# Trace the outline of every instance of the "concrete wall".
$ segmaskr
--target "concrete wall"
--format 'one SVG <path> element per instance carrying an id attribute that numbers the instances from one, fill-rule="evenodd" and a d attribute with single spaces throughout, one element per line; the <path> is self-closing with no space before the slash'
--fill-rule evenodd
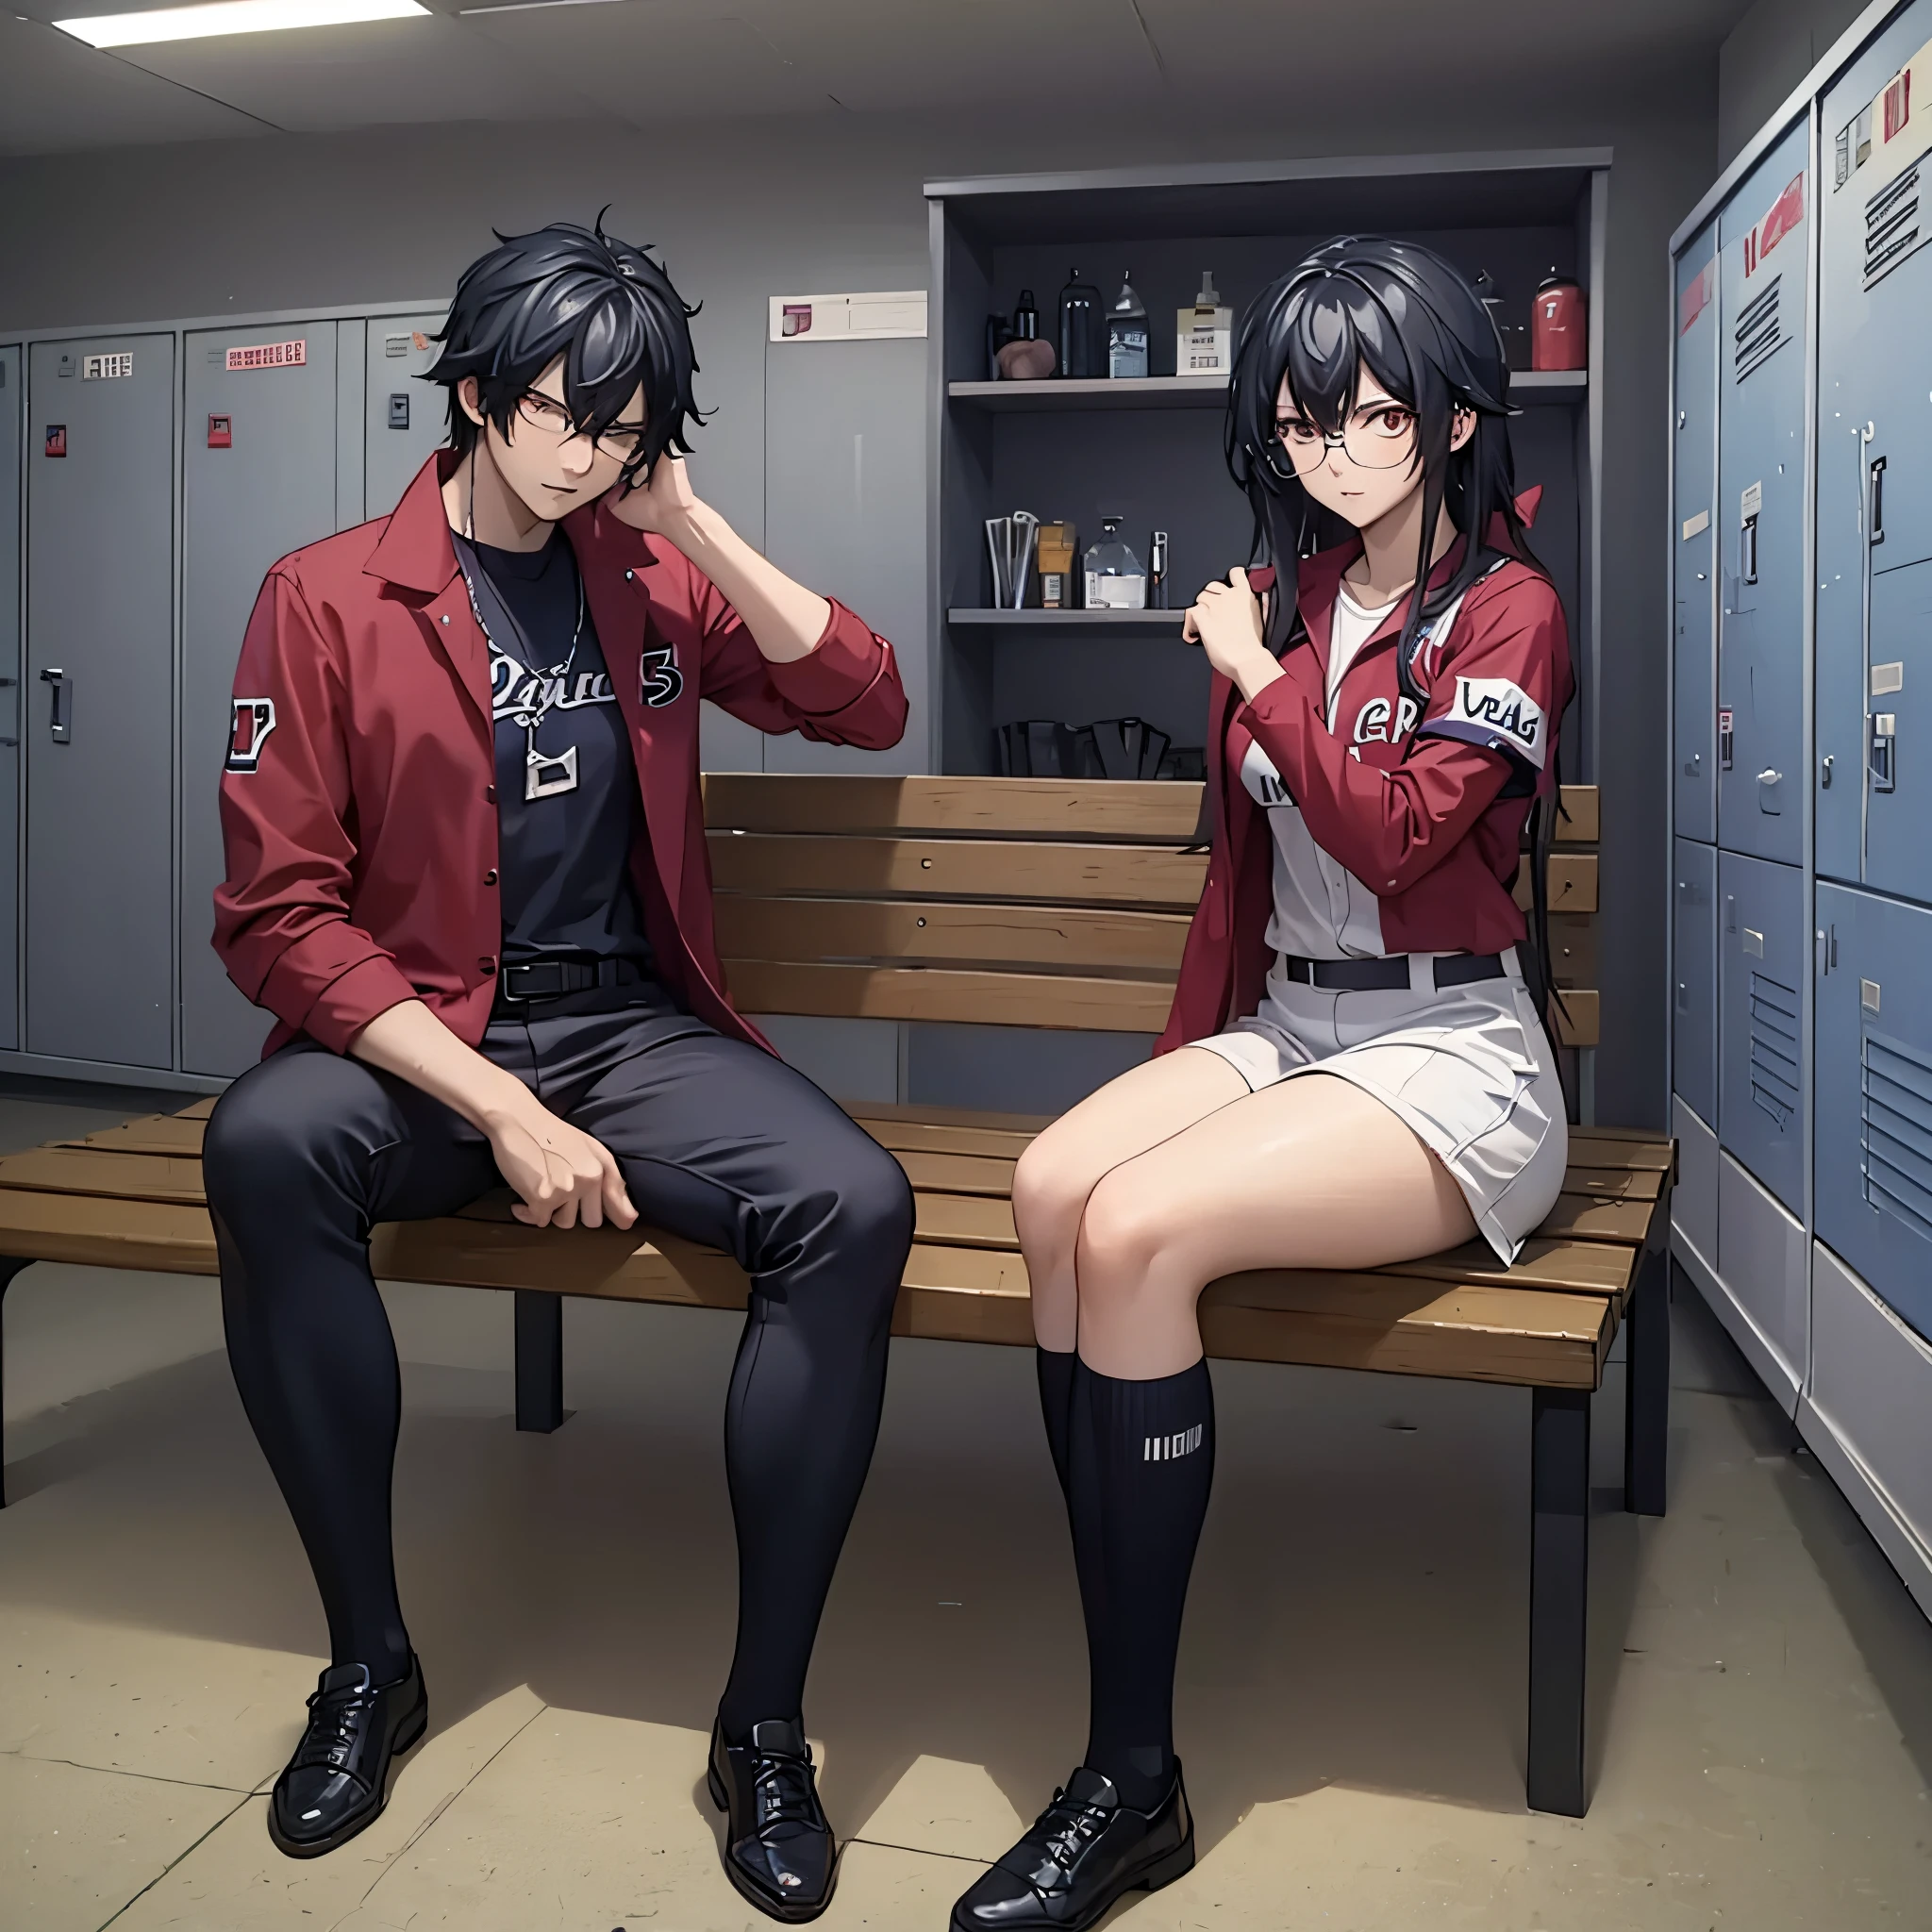
<path id="1" fill-rule="evenodd" d="M 607 200 L 616 232 L 659 244 L 677 283 L 705 308 L 695 326 L 703 399 L 718 408 L 693 460 L 700 486 L 754 540 L 764 531 L 765 299 L 778 291 L 923 286 L 928 274 L 924 178 L 1044 168 L 1282 156 L 1591 145 L 1615 147 L 1607 257 L 1602 755 L 1605 805 L 1604 1041 L 1597 1093 L 1600 1119 L 1657 1125 L 1666 1118 L 1666 608 L 1663 586 L 1668 234 L 1716 173 L 1716 66 L 1707 62 L 1618 91 L 1590 75 L 1535 87 L 1513 83 L 1482 101 L 1421 93 L 1363 112 L 1377 89 L 1307 90 L 1308 109 L 1293 122 L 1175 114 L 1158 121 L 897 122 L 855 116 L 681 127 L 652 134 L 600 124 L 476 125 L 221 142 L 23 160 L 0 165 L 0 327 L 113 323 L 440 294 L 498 228 L 591 217 Z"/>
<path id="2" fill-rule="evenodd" d="M 1719 58 L 1718 167 L 1727 165 L 1865 8 L 1868 0 L 1757 0 L 1721 46 Z"/>

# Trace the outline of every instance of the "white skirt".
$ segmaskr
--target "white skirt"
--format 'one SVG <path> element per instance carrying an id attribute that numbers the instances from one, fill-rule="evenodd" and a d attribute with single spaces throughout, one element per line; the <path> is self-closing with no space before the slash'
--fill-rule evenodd
<path id="1" fill-rule="evenodd" d="M 1326 991 L 1271 972 L 1259 1010 L 1223 1034 L 1191 1042 L 1229 1061 L 1255 1091 L 1299 1074 L 1317 1072 L 1344 1078 L 1389 1108 L 1436 1155 L 1458 1184 L 1484 1238 L 1507 1265 L 1552 1209 L 1561 1190 L 1568 1149 L 1566 1107 L 1553 1051 L 1524 982 L 1513 948 L 1502 955 L 1507 976 L 1436 991 Z"/>

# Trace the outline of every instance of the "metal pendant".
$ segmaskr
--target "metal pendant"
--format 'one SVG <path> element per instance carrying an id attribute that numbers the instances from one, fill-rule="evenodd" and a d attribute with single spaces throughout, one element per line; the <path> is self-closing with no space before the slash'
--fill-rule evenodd
<path id="1" fill-rule="evenodd" d="M 526 762 L 525 801 L 532 801 L 574 791 L 579 783 L 577 746 L 568 746 L 559 758 L 549 758 L 540 752 L 532 743 L 526 746 Z"/>

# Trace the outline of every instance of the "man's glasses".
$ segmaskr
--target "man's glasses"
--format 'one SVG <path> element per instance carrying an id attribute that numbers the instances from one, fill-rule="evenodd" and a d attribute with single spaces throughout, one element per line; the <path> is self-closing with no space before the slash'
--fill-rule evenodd
<path id="1" fill-rule="evenodd" d="M 563 402 L 533 389 L 520 397 L 517 406 L 518 420 L 541 433 L 559 441 L 584 434 L 572 418 Z M 598 449 L 623 461 L 629 461 L 642 446 L 647 425 L 613 424 L 592 439 Z"/>
<path id="2" fill-rule="evenodd" d="M 1375 470 L 1397 468 L 1412 462 L 1416 449 L 1416 417 L 1412 410 L 1399 404 L 1380 403 L 1357 408 L 1339 431 L 1324 431 L 1305 416 L 1277 416 L 1274 436 L 1297 477 L 1312 474 L 1325 459 L 1330 450 L 1341 449 L 1357 468 Z"/>

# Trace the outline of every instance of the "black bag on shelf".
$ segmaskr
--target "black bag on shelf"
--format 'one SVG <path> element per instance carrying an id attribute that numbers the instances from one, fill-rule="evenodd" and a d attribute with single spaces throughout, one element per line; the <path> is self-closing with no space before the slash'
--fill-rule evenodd
<path id="1" fill-rule="evenodd" d="M 1170 741 L 1167 735 L 1136 717 L 1098 721 L 1090 728 L 1095 741 L 1103 776 L 1123 779 L 1150 779 L 1156 776 Z"/>
<path id="2" fill-rule="evenodd" d="M 1074 726 L 1051 721 L 1020 721 L 997 728 L 1000 769 L 1003 775 L 1087 779 L 1118 778 L 1152 778 L 1158 775 L 1169 742 L 1167 735 L 1135 718 L 1099 721 L 1091 725 Z"/>

